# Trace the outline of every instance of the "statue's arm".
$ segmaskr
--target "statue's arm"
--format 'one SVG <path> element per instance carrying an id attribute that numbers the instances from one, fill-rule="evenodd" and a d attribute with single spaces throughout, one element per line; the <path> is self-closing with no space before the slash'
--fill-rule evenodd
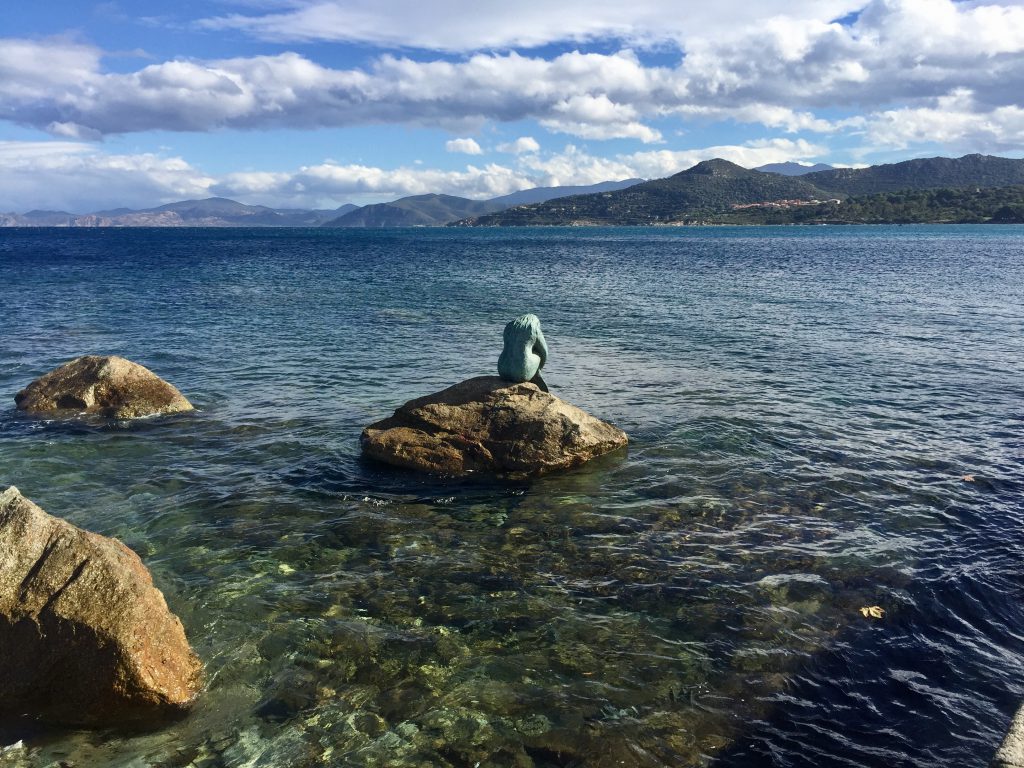
<path id="1" fill-rule="evenodd" d="M 546 361 L 548 354 L 548 350 L 545 339 L 542 332 L 538 329 L 536 340 L 533 347 L 533 352 L 539 356 L 540 360 L 539 368 L 543 367 Z"/>

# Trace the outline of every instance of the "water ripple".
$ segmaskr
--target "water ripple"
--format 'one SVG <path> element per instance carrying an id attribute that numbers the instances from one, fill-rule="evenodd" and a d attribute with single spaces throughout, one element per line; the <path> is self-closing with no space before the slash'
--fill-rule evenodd
<path id="1" fill-rule="evenodd" d="M 0 483 L 13 483 L 50 512 L 124 541 L 143 556 L 207 665 L 208 688 L 192 716 L 157 733 L 89 736 L 14 722 L 0 724 L 0 739 L 27 742 L 17 765 L 312 765 L 679 766 L 985 766 L 1024 690 L 1022 449 L 1024 241 L 1014 227 L 834 229 L 415 231 L 2 231 L 0 252 L 7 297 L 0 309 L 0 392 L 9 397 L 35 376 L 80 353 L 119 353 L 150 366 L 191 396 L 199 412 L 131 423 L 52 422 L 0 410 Z M 526 309 L 540 314 L 552 349 L 547 379 L 555 392 L 626 429 L 632 445 L 581 470 L 522 483 L 447 482 L 387 468 L 358 456 L 359 430 L 412 397 L 493 369 L 503 322 Z M 886 612 L 878 621 L 859 612 L 875 604 Z"/>

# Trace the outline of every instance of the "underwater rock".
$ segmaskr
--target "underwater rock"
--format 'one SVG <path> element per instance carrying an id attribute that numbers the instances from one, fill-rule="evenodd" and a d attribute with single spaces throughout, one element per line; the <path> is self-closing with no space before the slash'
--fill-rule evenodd
<path id="1" fill-rule="evenodd" d="M 35 716 L 54 722 L 94 726 L 153 721 L 186 710 L 200 690 L 201 664 L 189 645 L 179 619 L 171 613 L 140 558 L 118 540 L 87 532 L 47 514 L 12 486 L 0 493 L 0 642 L 0 710 Z"/>
<path id="2" fill-rule="evenodd" d="M 175 387 L 158 377 L 145 367 L 118 356 L 86 355 L 75 359 L 40 377 L 16 394 L 15 401 L 18 409 L 32 413 L 48 413 L 66 411 L 103 415 L 111 418 L 124 419 L 192 410 L 193 406 Z"/>
<path id="3" fill-rule="evenodd" d="M 368 456 L 393 465 L 433 473 L 459 476 L 478 472 L 514 476 L 527 476 L 575 466 L 628 444 L 625 433 L 527 382 L 510 383 L 497 377 L 486 376 L 469 379 L 439 392 L 407 402 L 390 417 L 364 428 L 361 439 L 363 452 Z"/>

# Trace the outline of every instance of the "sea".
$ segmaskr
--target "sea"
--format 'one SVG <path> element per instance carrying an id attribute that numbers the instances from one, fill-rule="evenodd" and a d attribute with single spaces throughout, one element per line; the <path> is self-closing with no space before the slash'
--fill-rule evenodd
<path id="1" fill-rule="evenodd" d="M 993 757 L 1024 690 L 1024 227 L 938 226 L 325 230 L 247 229 L 0 229 L 0 488 L 12 484 L 51 514 L 125 543 L 141 556 L 205 665 L 205 689 L 189 715 L 146 731 L 61 729 L 26 720 L 0 722 L 0 767 L 159 768 L 378 766 L 550 768 L 623 766 L 981 768 Z M 543 374 L 553 393 L 626 431 L 630 446 L 577 469 L 525 481 L 426 477 L 360 458 L 359 432 L 407 400 L 495 370 L 505 322 L 527 311 L 539 315 L 550 352 Z M 13 395 L 39 375 L 81 354 L 118 354 L 144 365 L 183 390 L 196 412 L 127 422 L 29 417 L 15 410 Z"/>

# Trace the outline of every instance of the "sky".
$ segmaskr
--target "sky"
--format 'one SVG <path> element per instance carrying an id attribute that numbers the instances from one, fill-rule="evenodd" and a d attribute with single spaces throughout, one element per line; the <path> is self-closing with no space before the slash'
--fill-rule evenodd
<path id="1" fill-rule="evenodd" d="M 532 187 L 588 184 L 615 179 L 664 177 L 716 156 L 750 167 L 785 161 L 859 166 L 928 156 L 982 153 L 1024 158 L 1024 0 L 998 2 L 935 0 L 628 0 L 175 0 L 49 0 L 8 3 L 0 20 L 0 211 L 63 210 L 79 213 L 117 207 L 143 208 L 176 200 L 217 196 L 282 208 L 333 208 L 435 192 L 482 199 Z"/>

